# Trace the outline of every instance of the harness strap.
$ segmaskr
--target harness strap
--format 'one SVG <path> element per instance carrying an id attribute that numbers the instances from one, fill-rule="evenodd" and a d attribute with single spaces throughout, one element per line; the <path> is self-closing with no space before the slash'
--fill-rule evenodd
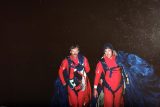
<path id="1" fill-rule="evenodd" d="M 109 77 L 111 78 L 112 76 L 112 72 L 113 74 L 114 69 L 119 68 L 120 68 L 120 66 L 116 66 L 116 67 L 109 68 L 104 59 L 103 57 L 100 61 L 105 72 L 106 74 L 106 71 L 110 71 L 110 73 Z"/>
<path id="2" fill-rule="evenodd" d="M 112 93 L 113 97 L 113 107 L 114 107 L 115 94 L 123 85 L 123 79 L 121 79 L 121 81 L 118 87 L 114 90 L 112 90 L 111 86 L 107 83 L 104 77 L 105 77 L 104 74 L 103 72 L 102 76 L 103 74 L 103 79 L 102 77 L 103 81 L 102 85 L 104 86 Z"/>
<path id="3" fill-rule="evenodd" d="M 113 91 L 110 85 L 109 85 L 105 79 L 105 75 L 107 71 L 110 71 L 110 73 L 109 77 L 111 78 L 112 77 L 112 73 L 114 70 L 114 69 L 118 68 L 122 68 L 120 66 L 112 67 L 113 68 L 108 68 L 108 66 L 105 62 L 104 58 L 103 57 L 100 61 L 104 70 L 104 72 L 102 74 L 103 83 L 101 84 L 104 86 L 112 93 L 113 97 L 113 107 L 114 107 L 114 105 L 115 93 L 123 86 L 123 82 L 124 82 L 122 78 L 121 81 L 118 87 L 114 90 Z"/>
<path id="4" fill-rule="evenodd" d="M 77 82 L 80 80 L 81 80 L 82 77 L 81 76 L 78 72 L 77 70 L 76 72 L 74 72 L 75 77 L 72 79 L 67 79 L 69 80 L 68 85 L 75 93 L 77 95 L 79 94 L 77 93 L 81 90 L 79 89 L 80 90 L 75 90 L 75 86 L 77 86 L 81 84 Z M 75 69 L 77 67 L 82 66 L 84 61 L 84 57 L 80 55 L 78 55 L 78 58 L 79 62 L 78 66 L 74 66 L 75 64 L 73 60 L 70 60 L 72 59 L 68 56 L 67 58 L 69 67 L 70 70 L 70 68 L 74 68 Z M 69 75 L 70 72 L 68 72 L 68 75 Z M 68 69 L 68 71 L 69 71 L 69 70 Z M 68 76 L 68 77 L 69 77 L 70 76 Z"/>
<path id="5" fill-rule="evenodd" d="M 123 79 L 121 79 L 121 81 L 119 85 L 116 89 L 117 90 L 112 90 L 111 86 L 107 83 L 104 77 L 104 76 L 102 77 L 103 81 L 103 84 L 102 82 L 103 86 L 104 86 L 109 90 L 110 90 L 112 94 L 116 93 L 121 87 L 123 84 Z M 102 76 L 103 75 L 104 75 L 103 73 Z"/>

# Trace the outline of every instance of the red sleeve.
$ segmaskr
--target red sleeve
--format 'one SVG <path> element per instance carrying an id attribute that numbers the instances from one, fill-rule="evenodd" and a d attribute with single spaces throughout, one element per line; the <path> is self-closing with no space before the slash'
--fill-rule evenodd
<path id="1" fill-rule="evenodd" d="M 98 62 L 95 73 L 95 77 L 94 84 L 94 88 L 96 88 L 99 82 L 101 76 L 102 70 L 103 72 L 102 66 L 100 62 Z"/>
<path id="2" fill-rule="evenodd" d="M 89 63 L 86 57 L 84 57 L 84 68 L 87 74 L 90 70 L 90 68 Z"/>
<path id="3" fill-rule="evenodd" d="M 63 85 L 66 84 L 63 73 L 64 70 L 67 69 L 68 65 L 68 63 L 67 59 L 64 59 L 61 64 L 60 68 L 59 69 L 59 77 Z"/>
<path id="4" fill-rule="evenodd" d="M 70 68 L 70 70 L 69 79 L 73 79 L 74 77 L 74 68 Z"/>

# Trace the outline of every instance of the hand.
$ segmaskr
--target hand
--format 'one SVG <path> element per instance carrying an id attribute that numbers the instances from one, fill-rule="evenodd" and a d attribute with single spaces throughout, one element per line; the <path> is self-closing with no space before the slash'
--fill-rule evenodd
<path id="1" fill-rule="evenodd" d="M 65 88 L 66 84 L 66 83 L 64 83 L 63 85 Z"/>
<path id="2" fill-rule="evenodd" d="M 63 84 L 63 89 L 64 93 L 67 93 L 67 84 L 65 84 L 67 83 Z"/>
<path id="3" fill-rule="evenodd" d="M 94 89 L 94 97 L 97 98 L 98 96 L 98 94 L 97 89 Z"/>

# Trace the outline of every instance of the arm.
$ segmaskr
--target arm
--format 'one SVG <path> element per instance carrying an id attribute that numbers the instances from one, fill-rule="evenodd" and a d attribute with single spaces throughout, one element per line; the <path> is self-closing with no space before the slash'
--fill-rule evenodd
<path id="1" fill-rule="evenodd" d="M 63 73 L 64 70 L 67 69 L 68 65 L 67 59 L 64 59 L 61 64 L 60 68 L 59 69 L 59 77 L 63 85 L 67 85 L 66 84 Z"/>
<path id="2" fill-rule="evenodd" d="M 95 77 L 94 84 L 94 89 L 97 89 L 98 84 L 100 80 L 101 74 L 103 70 L 101 63 L 99 62 L 97 65 L 95 73 Z"/>
<path id="3" fill-rule="evenodd" d="M 101 74 L 103 69 L 101 64 L 100 61 L 97 65 L 95 73 L 94 87 L 94 96 L 95 98 L 98 97 L 97 87 L 100 80 Z"/>
<path id="4" fill-rule="evenodd" d="M 84 57 L 84 68 L 87 74 L 90 70 L 90 68 L 89 63 L 86 57 Z"/>

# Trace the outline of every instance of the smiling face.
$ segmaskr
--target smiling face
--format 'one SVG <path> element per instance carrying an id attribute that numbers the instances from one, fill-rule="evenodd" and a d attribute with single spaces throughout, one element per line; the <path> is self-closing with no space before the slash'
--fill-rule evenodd
<path id="1" fill-rule="evenodd" d="M 104 55 L 109 58 L 111 58 L 113 56 L 113 52 L 112 49 L 108 48 L 104 50 Z"/>
<path id="2" fill-rule="evenodd" d="M 77 47 L 76 47 L 70 50 L 70 52 L 71 56 L 76 57 L 77 57 L 79 52 L 79 48 Z"/>

